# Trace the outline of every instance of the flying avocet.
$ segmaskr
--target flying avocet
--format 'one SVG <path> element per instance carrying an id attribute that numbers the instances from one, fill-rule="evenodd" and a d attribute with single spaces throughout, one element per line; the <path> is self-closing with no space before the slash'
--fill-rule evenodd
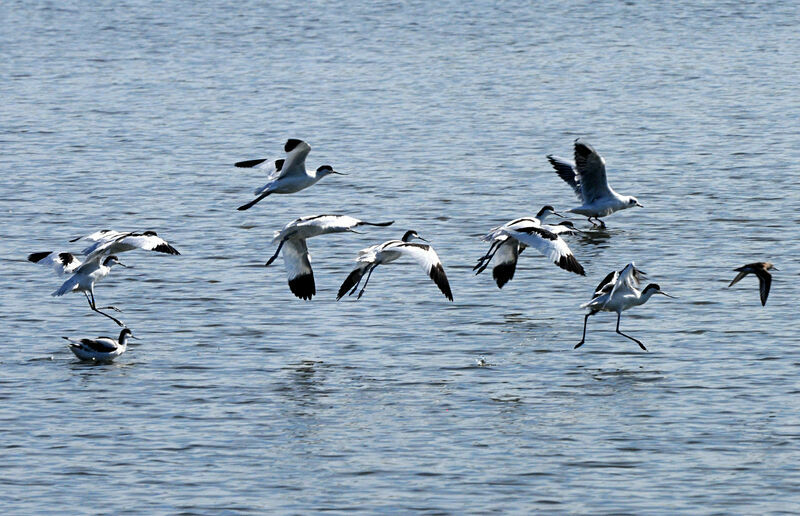
<path id="1" fill-rule="evenodd" d="M 512 220 L 501 226 L 493 228 L 483 237 L 483 241 L 491 242 L 491 246 L 485 255 L 479 259 L 474 269 L 478 275 L 486 268 L 493 257 L 497 256 L 496 264 L 493 270 L 493 276 L 499 288 L 501 288 L 514 277 L 518 256 L 527 246 L 508 236 L 504 231 L 532 225 L 541 226 L 545 219 L 551 215 L 555 215 L 563 218 L 563 216 L 556 212 L 552 206 L 547 205 L 540 210 L 535 217 L 525 217 Z M 558 234 L 558 230 L 552 229 L 550 230 Z"/>
<path id="2" fill-rule="evenodd" d="M 376 223 L 363 221 L 349 216 L 324 214 L 313 216 L 301 217 L 290 222 L 281 230 L 275 232 L 272 244 L 279 243 L 273 256 L 264 265 L 269 266 L 277 257 L 282 249 L 285 267 L 287 272 L 289 288 L 298 298 L 309 300 L 316 294 L 314 277 L 306 240 L 313 237 L 329 233 L 352 232 L 357 233 L 353 228 L 366 225 L 373 226 L 390 226 L 394 221 Z"/>
<path id="3" fill-rule="evenodd" d="M 660 286 L 654 283 L 648 284 L 642 291 L 638 289 L 640 282 L 645 276 L 643 272 L 635 268 L 633 261 L 620 271 L 611 271 L 600 283 L 596 289 L 592 300 L 580 306 L 589 310 L 585 316 L 582 340 L 574 348 L 578 348 L 584 344 L 587 324 L 589 317 L 601 311 L 614 312 L 618 314 L 616 329 L 617 333 L 637 343 L 641 349 L 646 351 L 646 348 L 641 341 L 620 331 L 619 326 L 622 311 L 646 303 L 653 294 L 660 294 L 672 298 L 674 297 L 660 290 Z"/>
<path id="4" fill-rule="evenodd" d="M 367 275 L 365 282 L 357 297 L 359 299 L 363 294 L 372 273 L 378 265 L 392 262 L 403 256 L 409 256 L 419 263 L 449 301 L 453 301 L 453 296 L 442 263 L 432 246 L 411 241 L 412 237 L 428 242 L 413 230 L 409 230 L 403 236 L 401 240 L 392 240 L 360 250 L 355 261 L 359 264 L 347 277 L 338 291 L 337 300 L 341 299 L 345 294 L 352 295 L 357 289 L 364 275 Z"/>
<path id="5" fill-rule="evenodd" d="M 731 282 L 728 286 L 729 288 L 738 282 L 748 274 L 751 273 L 755 274 L 759 279 L 760 297 L 762 306 L 765 306 L 770 290 L 772 279 L 771 274 L 767 271 L 772 270 L 778 271 L 773 264 L 768 262 L 756 262 L 734 269 L 739 273 Z"/>
<path id="6" fill-rule="evenodd" d="M 103 309 L 120 310 L 113 306 L 97 308 L 94 295 L 94 285 L 109 274 L 113 265 L 128 267 L 121 263 L 115 253 L 139 249 L 147 250 L 174 255 L 180 254 L 173 246 L 157 235 L 154 231 L 136 232 L 119 232 L 111 230 L 103 230 L 72 240 L 73 242 L 82 239 L 87 239 L 96 242 L 83 250 L 87 256 L 83 264 L 73 270 L 72 276 L 63 283 L 52 295 L 58 297 L 70 292 L 82 292 L 86 297 L 91 309 L 111 319 L 120 326 L 125 325 L 114 317 L 102 311 Z"/>
<path id="7" fill-rule="evenodd" d="M 127 350 L 127 343 L 128 339 L 136 339 L 129 328 L 123 328 L 120 333 L 118 339 L 114 339 L 109 337 L 98 337 L 94 339 L 83 338 L 79 339 L 75 339 L 67 337 L 62 337 L 69 342 L 69 348 L 79 359 L 84 361 L 105 362 L 111 362 L 122 354 Z"/>
<path id="8" fill-rule="evenodd" d="M 246 168 L 256 167 L 267 173 L 267 184 L 255 190 L 256 198 L 238 208 L 239 211 L 247 210 L 270 194 L 288 194 L 297 192 L 311 186 L 324 177 L 331 174 L 347 175 L 336 171 L 329 165 L 323 165 L 314 170 L 306 170 L 305 161 L 311 149 L 310 144 L 298 139 L 289 139 L 284 146 L 284 150 L 287 154 L 286 158 L 270 161 L 266 159 L 247 160 L 235 163 L 235 167 Z"/>
<path id="9" fill-rule="evenodd" d="M 568 184 L 572 187 L 579 200 L 584 204 L 566 211 L 587 216 L 590 222 L 595 219 L 601 227 L 605 227 L 605 223 L 599 218 L 607 216 L 617 211 L 635 206 L 643 207 L 635 197 L 620 195 L 609 186 L 606 175 L 605 161 L 590 145 L 579 138 L 574 141 L 574 163 L 566 159 L 550 155 L 546 156 L 558 175 Z"/>

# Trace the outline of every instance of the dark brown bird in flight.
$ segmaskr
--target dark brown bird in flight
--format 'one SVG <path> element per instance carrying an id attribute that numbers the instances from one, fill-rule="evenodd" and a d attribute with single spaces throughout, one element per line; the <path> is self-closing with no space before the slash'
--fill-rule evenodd
<path id="1" fill-rule="evenodd" d="M 755 262 L 733 270 L 740 273 L 730 282 L 729 287 L 738 282 L 748 274 L 751 273 L 755 274 L 759 278 L 760 296 L 763 307 L 766 303 L 770 289 L 772 279 L 769 270 L 779 270 L 772 265 L 772 263 L 766 262 Z"/>

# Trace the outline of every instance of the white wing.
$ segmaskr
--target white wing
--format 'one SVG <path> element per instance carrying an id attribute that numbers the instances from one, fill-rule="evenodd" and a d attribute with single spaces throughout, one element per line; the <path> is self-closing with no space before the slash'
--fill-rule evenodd
<path id="1" fill-rule="evenodd" d="M 264 171 L 267 177 L 266 178 L 267 183 L 263 186 L 255 189 L 254 194 L 259 195 L 265 191 L 271 183 L 281 177 L 283 165 L 285 161 L 284 159 L 277 159 L 279 160 L 266 161 L 255 168 Z"/>
<path id="2" fill-rule="evenodd" d="M 83 250 L 83 252 L 87 257 L 87 261 L 99 255 L 110 255 L 137 249 L 141 249 L 146 250 L 175 255 L 180 255 L 179 251 L 152 231 L 147 231 L 143 233 L 125 233 L 118 237 L 112 240 L 101 240 Z"/>
<path id="3" fill-rule="evenodd" d="M 282 249 L 282 254 L 287 273 L 288 283 L 291 291 L 299 298 L 309 300 L 316 294 L 314 278 L 307 246 L 305 239 L 291 239 L 286 241 Z"/>
<path id="4" fill-rule="evenodd" d="M 580 184 L 583 201 L 585 204 L 592 203 L 595 199 L 613 196 L 607 181 L 604 159 L 589 144 L 577 139 L 574 145 L 575 165 L 579 176 L 578 180 Z"/>
<path id="5" fill-rule="evenodd" d="M 566 243 L 557 235 L 537 225 L 529 225 L 515 230 L 504 230 L 504 233 L 511 237 L 528 246 L 536 248 L 539 252 L 555 263 L 558 266 L 568 271 L 585 276 L 584 268 L 577 261 Z"/>
<path id="6" fill-rule="evenodd" d="M 436 284 L 444 295 L 451 301 L 454 299 L 441 261 L 432 246 L 413 242 L 402 242 L 393 246 L 388 250 L 400 253 L 412 257 L 415 261 L 421 265 L 428 275 Z"/>
<path id="7" fill-rule="evenodd" d="M 70 274 L 77 269 L 81 265 L 81 261 L 72 254 L 67 252 L 51 252 L 32 253 L 27 257 L 28 261 L 53 268 L 59 275 L 63 275 Z"/>
<path id="8" fill-rule="evenodd" d="M 289 139 L 284 146 L 284 150 L 287 154 L 279 178 L 291 175 L 306 175 L 306 170 L 305 161 L 312 148 L 309 144 L 301 140 L 293 139 Z"/>
<path id="9" fill-rule="evenodd" d="M 72 242 L 76 242 L 80 240 L 88 240 L 96 242 L 99 241 L 113 240 L 125 234 L 125 233 L 113 230 L 103 229 L 88 235 L 75 238 L 69 241 Z"/>
<path id="10" fill-rule="evenodd" d="M 513 278 L 515 271 L 519 254 L 519 248 L 520 244 L 514 239 L 508 239 L 507 236 L 503 235 L 507 240 L 501 244 L 499 248 L 495 253 L 494 257 L 495 265 L 493 269 L 493 276 L 498 287 L 501 288 L 509 281 Z"/>

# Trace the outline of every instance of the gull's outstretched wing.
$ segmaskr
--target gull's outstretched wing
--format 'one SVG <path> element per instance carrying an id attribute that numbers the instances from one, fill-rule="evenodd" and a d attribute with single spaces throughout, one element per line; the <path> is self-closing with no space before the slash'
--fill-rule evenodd
<path id="1" fill-rule="evenodd" d="M 578 175 L 578 180 L 580 184 L 583 202 L 587 204 L 592 202 L 596 199 L 611 196 L 611 191 L 607 181 L 605 163 L 604 159 L 589 144 L 577 139 L 574 145 L 575 164 Z"/>

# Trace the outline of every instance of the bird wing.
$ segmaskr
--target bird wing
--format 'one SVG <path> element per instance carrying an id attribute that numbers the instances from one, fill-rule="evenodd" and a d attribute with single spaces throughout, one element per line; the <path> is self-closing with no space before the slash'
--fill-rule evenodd
<path id="1" fill-rule="evenodd" d="M 284 149 L 287 153 L 281 172 L 278 178 L 294 175 L 306 175 L 305 161 L 311 149 L 310 145 L 302 140 L 290 139 L 285 144 Z"/>
<path id="2" fill-rule="evenodd" d="M 81 339 L 80 342 L 83 345 L 97 352 L 107 353 L 112 352 L 116 350 L 118 346 L 117 342 L 110 338 L 106 337 L 99 337 L 96 339 Z"/>
<path id="3" fill-rule="evenodd" d="M 360 224 L 360 220 L 350 216 L 338 215 L 325 214 L 316 216 L 304 217 L 297 220 L 296 226 L 314 226 L 319 228 L 325 233 L 346 231 Z"/>
<path id="4" fill-rule="evenodd" d="M 59 275 L 66 275 L 71 273 L 81 265 L 81 261 L 72 254 L 67 252 L 49 252 L 33 253 L 27 256 L 28 261 L 53 268 Z"/>
<path id="5" fill-rule="evenodd" d="M 265 161 L 256 168 L 265 172 L 267 183 L 264 185 L 254 190 L 254 195 L 259 195 L 265 191 L 271 182 L 276 180 L 281 177 L 285 159 L 279 159 L 277 160 Z"/>
<path id="6" fill-rule="evenodd" d="M 88 240 L 96 242 L 102 240 L 112 240 L 126 233 L 113 230 L 104 229 L 95 232 L 91 234 L 75 238 L 70 240 L 70 242 L 76 242 L 80 240 Z"/>
<path id="7" fill-rule="evenodd" d="M 513 278 L 515 271 L 519 254 L 519 242 L 510 238 L 501 243 L 494 256 L 495 260 L 495 265 L 492 272 L 498 288 L 502 288 L 505 284 Z"/>
<path id="8" fill-rule="evenodd" d="M 594 150 L 592 146 L 578 139 L 576 139 L 574 146 L 575 163 L 581 190 L 581 195 L 583 202 L 588 204 L 599 198 L 607 197 L 612 195 L 607 179 L 604 159 Z"/>
<path id="9" fill-rule="evenodd" d="M 752 271 L 745 266 L 735 270 L 740 272 L 736 276 L 727 287 L 731 287 L 742 279 L 748 274 Z"/>
<path id="10" fill-rule="evenodd" d="M 763 306 L 765 306 L 769 293 L 771 285 L 771 274 L 765 270 L 759 269 L 754 273 L 759 277 L 760 298 Z"/>
<path id="11" fill-rule="evenodd" d="M 434 249 L 430 245 L 413 242 L 403 242 L 391 247 L 391 250 L 412 257 L 417 263 L 421 265 L 430 278 L 431 278 L 448 300 L 453 301 L 453 296 L 442 263 Z"/>
<path id="12" fill-rule="evenodd" d="M 582 199 L 582 193 L 581 189 L 580 178 L 573 162 L 564 158 L 559 157 L 552 155 L 548 155 L 547 158 L 553 167 L 555 171 L 574 191 L 578 199 Z"/>
<path id="13" fill-rule="evenodd" d="M 155 232 L 150 231 L 143 233 L 136 233 L 134 232 L 124 233 L 113 239 L 107 239 L 99 241 L 83 250 L 83 252 L 87 257 L 87 261 L 97 256 L 105 256 L 136 249 L 140 249 L 175 255 L 180 255 L 179 251 L 155 233 Z"/>
<path id="14" fill-rule="evenodd" d="M 595 296 L 600 295 L 605 292 L 606 288 L 610 285 L 612 289 L 618 278 L 619 272 L 617 271 L 611 271 L 598 285 L 595 289 Z"/>
<path id="15" fill-rule="evenodd" d="M 566 243 L 557 235 L 537 225 L 529 225 L 512 230 L 504 230 L 505 233 L 525 245 L 536 248 L 539 252 L 555 263 L 559 267 L 576 274 L 585 275 L 584 269 L 576 259 Z"/>
<path id="16" fill-rule="evenodd" d="M 307 246 L 305 239 L 291 239 L 286 241 L 282 249 L 282 254 L 287 273 L 288 283 L 291 291 L 299 298 L 309 300 L 316 294 L 314 278 Z"/>

